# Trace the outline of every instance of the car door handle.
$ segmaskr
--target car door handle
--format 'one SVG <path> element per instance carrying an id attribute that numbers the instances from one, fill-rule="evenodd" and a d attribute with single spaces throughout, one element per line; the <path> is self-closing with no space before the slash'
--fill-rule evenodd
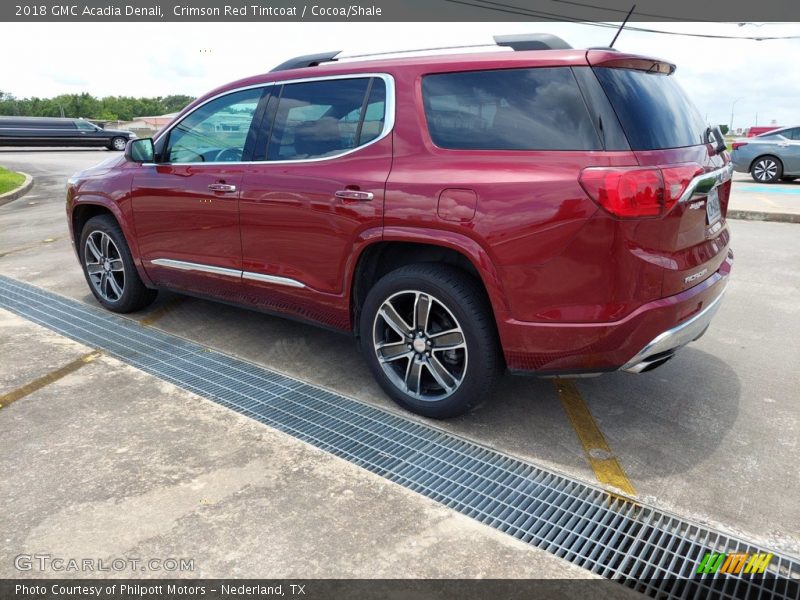
<path id="1" fill-rule="evenodd" d="M 357 190 L 344 189 L 346 190 L 340 190 L 335 192 L 335 197 L 342 200 L 361 201 L 369 201 L 373 200 L 374 196 L 373 192 L 368 192 Z"/>
<path id="2" fill-rule="evenodd" d="M 208 185 L 208 189 L 213 191 L 220 192 L 235 192 L 237 188 L 235 185 L 222 183 L 213 183 Z"/>

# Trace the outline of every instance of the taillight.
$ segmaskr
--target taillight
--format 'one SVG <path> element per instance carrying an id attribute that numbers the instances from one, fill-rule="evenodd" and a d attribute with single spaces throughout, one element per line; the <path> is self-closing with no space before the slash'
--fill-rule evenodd
<path id="1" fill-rule="evenodd" d="M 747 145 L 747 142 L 733 142 L 732 145 L 732 150 L 735 150 L 743 146 Z"/>
<path id="2" fill-rule="evenodd" d="M 583 170 L 580 177 L 580 183 L 589 196 L 604 209 L 615 216 L 623 218 L 635 218 L 656 217 L 666 214 L 676 204 L 694 176 L 702 172 L 702 168 L 696 164 L 660 168 L 638 167 L 591 167 Z"/>

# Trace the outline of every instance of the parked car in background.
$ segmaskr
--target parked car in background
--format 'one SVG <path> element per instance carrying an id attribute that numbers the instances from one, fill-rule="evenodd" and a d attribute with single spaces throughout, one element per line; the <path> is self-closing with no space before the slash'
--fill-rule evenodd
<path id="1" fill-rule="evenodd" d="M 128 141 L 137 138 L 135 134 L 129 131 L 112 130 L 104 129 L 84 119 L 39 117 L 0 117 L 0 146 L 73 146 L 106 147 L 111 150 L 123 151 Z"/>
<path id="2" fill-rule="evenodd" d="M 754 126 L 749 128 L 746 133 L 746 137 L 748 138 L 757 136 L 783 128 L 783 126 L 770 125 L 772 126 Z"/>
<path id="3" fill-rule="evenodd" d="M 735 170 L 739 172 L 750 173 L 754 180 L 761 183 L 774 183 L 778 181 L 792 181 L 800 177 L 800 126 L 784 128 L 768 132 L 752 138 L 742 138 L 735 140 L 732 144 L 732 159 Z"/>
<path id="4" fill-rule="evenodd" d="M 702 336 L 720 305 L 733 261 L 726 218 L 732 171 L 721 132 L 709 128 L 675 80 L 675 66 L 661 60 L 604 49 L 575 50 L 551 35 L 533 41 L 542 50 L 513 51 L 335 62 L 335 54 L 300 57 L 262 75 L 224 85 L 191 104 L 153 139 L 131 141 L 124 156 L 72 176 L 67 187 L 67 220 L 88 287 L 102 305 L 114 312 L 131 312 L 152 303 L 158 289 L 169 289 L 314 322 L 358 337 L 368 368 L 389 396 L 409 410 L 438 419 L 459 414 L 489 397 L 501 369 L 547 376 L 649 371 L 669 361 L 678 349 Z"/>

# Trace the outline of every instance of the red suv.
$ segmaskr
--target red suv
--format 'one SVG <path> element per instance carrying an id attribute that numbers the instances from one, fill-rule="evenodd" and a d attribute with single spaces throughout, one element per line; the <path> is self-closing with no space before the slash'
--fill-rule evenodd
<path id="1" fill-rule="evenodd" d="M 502 368 L 541 375 L 592 374 L 618 370 L 643 372 L 665 363 L 677 349 L 702 335 L 719 305 L 732 263 L 726 219 L 731 173 L 729 157 L 675 81 L 673 64 L 605 49 L 576 50 L 559 41 L 553 49 L 504 51 L 343 62 L 329 54 L 297 58 L 268 73 L 222 86 L 194 102 L 154 139 L 134 140 L 122 156 L 71 177 L 67 195 L 68 222 L 89 287 L 102 305 L 116 312 L 136 311 L 150 303 L 161 288 L 299 318 L 356 335 L 372 372 L 387 393 L 406 409 L 435 418 L 460 414 L 488 396 Z"/>

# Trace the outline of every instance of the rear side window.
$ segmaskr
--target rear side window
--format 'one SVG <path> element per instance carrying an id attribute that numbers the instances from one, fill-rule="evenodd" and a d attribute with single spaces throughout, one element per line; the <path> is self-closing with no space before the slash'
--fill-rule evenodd
<path id="1" fill-rule="evenodd" d="M 433 142 L 441 148 L 479 150 L 601 150 L 601 143 L 571 68 L 559 67 L 478 71 L 427 75 L 423 78 L 422 87 L 424 105 L 429 131 Z"/>
<path id="2" fill-rule="evenodd" d="M 707 126 L 694 106 L 673 76 L 630 69 L 600 67 L 593 69 L 616 112 L 632 150 L 653 150 L 682 147 L 703 144 Z"/>
<path id="3" fill-rule="evenodd" d="M 793 128 L 791 129 L 785 130 L 780 134 L 788 139 L 795 140 L 800 140 L 800 128 Z"/>
<path id="4" fill-rule="evenodd" d="M 301 160 L 333 156 L 361 146 L 378 137 L 384 128 L 385 98 L 386 93 L 384 81 L 379 78 L 346 78 L 284 85 L 278 103 L 267 151 L 267 160 L 273 161 L 290 160 Z"/>

